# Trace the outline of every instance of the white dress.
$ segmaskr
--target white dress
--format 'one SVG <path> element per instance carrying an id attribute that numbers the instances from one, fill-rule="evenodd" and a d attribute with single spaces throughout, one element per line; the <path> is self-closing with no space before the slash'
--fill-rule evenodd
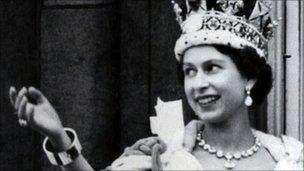
<path id="1" fill-rule="evenodd" d="M 275 160 L 277 164 L 274 170 L 303 170 L 303 144 L 297 140 L 291 137 L 286 136 L 282 136 L 279 138 L 269 134 L 266 134 L 262 132 L 254 130 L 254 134 L 259 138 L 262 144 L 270 153 Z M 172 153 L 172 155 L 169 161 L 164 169 L 167 170 L 204 170 L 203 166 L 200 163 L 193 155 L 189 153 L 184 149 L 179 149 Z"/>
<path id="2" fill-rule="evenodd" d="M 275 160 L 277 164 L 274 170 L 303 170 L 303 144 L 297 140 L 291 137 L 286 136 L 282 136 L 279 138 L 272 135 L 268 134 L 255 130 L 253 130 L 254 133 L 261 142 L 262 144 L 269 152 Z M 204 166 L 197 160 L 195 156 L 190 153 L 185 149 L 181 147 L 182 148 L 177 148 L 169 153 L 165 160 L 162 160 L 163 164 L 163 170 L 204 170 Z M 134 156 L 121 157 L 114 161 L 109 169 L 112 170 L 142 170 L 151 168 L 152 164 L 151 156 L 140 156 L 132 155 Z"/>

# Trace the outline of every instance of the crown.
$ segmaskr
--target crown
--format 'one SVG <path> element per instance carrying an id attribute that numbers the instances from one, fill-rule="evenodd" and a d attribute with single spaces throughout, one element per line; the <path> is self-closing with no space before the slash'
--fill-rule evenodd
<path id="1" fill-rule="evenodd" d="M 272 21 L 270 16 L 271 4 L 270 0 L 190 0 L 186 0 L 186 12 L 182 10 L 179 4 L 173 0 L 171 2 L 176 15 L 176 19 L 181 27 L 182 33 L 175 46 L 175 54 L 178 62 L 186 50 L 192 46 L 217 44 L 230 46 L 237 49 L 241 49 L 245 46 L 255 48 L 260 57 L 266 58 L 268 55 L 268 42 L 273 36 L 274 31 L 278 24 L 278 20 Z M 185 12 L 186 16 L 182 15 Z"/>

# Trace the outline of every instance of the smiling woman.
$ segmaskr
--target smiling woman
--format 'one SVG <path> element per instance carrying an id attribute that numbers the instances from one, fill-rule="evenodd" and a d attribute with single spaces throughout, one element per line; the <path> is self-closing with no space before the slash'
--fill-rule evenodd
<path id="1" fill-rule="evenodd" d="M 257 88 L 257 84 L 260 80 L 257 79 L 260 74 L 265 75 L 265 73 L 261 73 L 259 68 L 263 68 L 268 65 L 264 62 L 264 65 L 254 65 L 260 58 L 254 49 L 246 46 L 242 51 L 225 46 L 215 45 L 206 45 L 204 46 L 198 46 L 189 48 L 185 53 L 181 61 L 182 68 L 184 73 L 184 84 L 185 92 L 188 102 L 200 120 L 204 122 L 204 131 L 200 133 L 200 137 L 203 137 L 216 147 L 210 151 L 218 151 L 216 149 L 222 149 L 219 151 L 224 151 L 223 146 L 232 151 L 238 151 L 236 144 L 247 144 L 247 148 L 250 147 L 250 142 L 254 141 L 255 136 L 252 132 L 250 127 L 247 107 L 252 106 L 253 100 L 257 105 L 264 99 L 252 99 L 246 92 L 251 91 L 254 87 L 258 90 L 262 88 Z M 275 162 L 263 150 L 261 159 L 269 158 L 265 164 L 263 160 L 257 160 L 257 162 L 264 165 L 255 169 L 274 169 Z M 200 151 L 195 149 L 194 154 L 199 158 L 208 159 L 208 155 L 203 157 Z M 271 82 L 271 69 L 267 74 L 269 79 L 265 82 L 270 88 Z M 209 169 L 222 169 L 220 166 L 213 165 L 205 166 Z M 270 89 L 269 88 L 267 93 L 263 93 L 262 97 L 266 96 Z M 247 65 L 243 63 L 241 61 L 247 61 Z M 246 102 L 249 97 L 251 102 Z M 241 134 L 242 138 L 241 140 L 238 138 Z M 237 167 L 240 169 L 245 169 L 240 166 Z M 242 56 L 242 54 L 247 54 L 247 56 Z M 263 57 L 260 61 L 265 61 Z M 224 132 L 229 133 L 229 137 Z M 223 136 L 227 136 L 224 141 Z M 233 154 L 232 152 L 228 152 L 227 154 Z M 219 142 L 222 138 L 223 142 Z M 242 162 L 237 163 L 242 165 Z M 229 140 L 230 143 L 225 142 Z M 205 146 L 203 148 L 209 148 Z"/>
<path id="2" fill-rule="evenodd" d="M 190 49 L 185 53 L 183 63 L 184 67 L 183 68 L 185 75 L 184 85 L 186 97 L 191 107 L 201 120 L 209 122 L 219 122 L 227 119 L 233 116 L 242 115 L 247 109 L 245 105 L 243 105 L 245 94 L 245 87 L 252 88 L 255 81 L 245 77 L 240 73 L 230 57 L 221 53 L 212 46 L 198 46 Z"/>
<path id="3" fill-rule="evenodd" d="M 303 170 L 303 144 L 293 138 L 284 136 L 280 138 L 254 130 L 250 126 L 248 109 L 255 107 L 262 103 L 272 87 L 272 73 L 270 65 L 266 61 L 268 55 L 267 48 L 268 41 L 272 36 L 276 23 L 272 21 L 269 15 L 270 5 L 261 1 L 220 0 L 216 1 L 206 0 L 191 0 L 185 1 L 172 2 L 177 18 L 182 30 L 182 34 L 176 43 L 175 50 L 176 58 L 180 64 L 180 75 L 188 102 L 194 112 L 200 120 L 190 122 L 186 128 L 184 136 L 184 148 L 172 150 L 163 156 L 170 154 L 169 161 L 164 158 L 161 166 L 169 170 L 227 170 L 231 169 L 242 170 L 279 170 L 283 169 L 294 170 Z M 150 168 L 143 165 L 129 166 L 133 162 L 132 157 L 123 156 L 123 159 L 119 159 L 121 166 L 113 165 L 115 169 L 126 168 Z M 156 162 L 152 160 L 152 168 Z M 132 150 L 140 150 L 139 147 Z M 148 141 L 142 145 L 150 143 Z M 183 4 L 184 8 L 179 6 Z"/>
<path id="4" fill-rule="evenodd" d="M 139 140 L 133 146 L 126 148 L 123 154 L 106 169 L 113 170 L 142 170 L 146 169 L 159 170 L 242 170 L 303 170 L 303 143 L 285 135 L 280 138 L 252 129 L 249 122 L 249 108 L 259 105 L 271 90 L 272 76 L 271 69 L 267 62 L 267 43 L 272 35 L 275 24 L 271 20 L 269 14 L 270 7 L 261 1 L 219 0 L 190 0 L 184 2 L 185 7 L 183 12 L 178 3 L 172 1 L 177 18 L 183 32 L 175 45 L 175 56 L 181 67 L 183 84 L 188 103 L 199 119 L 190 122 L 185 129 L 175 130 L 170 136 L 172 143 L 165 144 L 161 138 L 151 137 Z M 61 166 L 65 170 L 93 170 L 81 153 L 82 148 L 77 138 L 76 132 L 69 128 L 64 128 L 57 113 L 47 99 L 40 91 L 33 87 L 21 89 L 18 93 L 15 88 L 11 86 L 10 93 L 11 104 L 18 114 L 20 126 L 29 126 L 47 137 L 44 141 L 43 148 L 52 164 Z M 29 102 L 28 97 L 33 98 L 37 103 Z"/>
<path id="5" fill-rule="evenodd" d="M 194 0 L 186 2 L 187 14 L 183 17 L 178 3 L 173 2 L 175 11 L 183 33 L 177 41 L 175 48 L 175 53 L 183 72 L 183 80 L 185 92 L 188 102 L 200 121 L 204 123 L 202 128 L 198 128 L 197 141 L 190 150 L 195 158 L 189 159 L 197 167 L 196 163 L 200 163 L 196 169 L 219 170 L 228 169 L 249 170 L 298 169 L 302 168 L 303 162 L 302 158 L 303 144 L 290 138 L 281 139 L 250 129 L 248 109 L 260 105 L 271 89 L 272 83 L 272 74 L 270 65 L 266 63 L 267 54 L 267 42 L 271 38 L 275 24 L 271 20 L 269 13 L 270 8 L 267 3 L 259 1 L 235 1 L 231 0 L 215 1 Z M 277 154 L 289 153 L 288 147 L 300 152 L 283 157 Z M 285 162 L 295 157 L 297 161 Z M 290 147 L 291 142 L 298 145 Z M 174 158 L 171 166 L 176 165 Z M 272 145 L 269 140 L 277 142 Z"/>
<path id="6" fill-rule="evenodd" d="M 272 87 L 272 72 L 271 67 L 264 58 L 260 58 L 255 49 L 247 46 L 242 49 L 235 49 L 228 46 L 218 45 L 212 45 L 217 51 L 223 54 L 228 56 L 233 62 L 244 77 L 252 78 L 256 78 L 256 82 L 251 90 L 251 96 L 253 100 L 253 103 L 251 107 L 254 107 L 261 104 L 271 89 Z M 180 82 L 184 85 L 184 78 L 183 63 L 180 63 L 177 71 Z M 180 60 L 183 61 L 184 57 Z"/>

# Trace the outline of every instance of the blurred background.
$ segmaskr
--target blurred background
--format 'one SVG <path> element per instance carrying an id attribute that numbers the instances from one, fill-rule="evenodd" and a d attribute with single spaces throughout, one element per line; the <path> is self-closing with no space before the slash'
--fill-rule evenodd
<path id="1" fill-rule="evenodd" d="M 125 147 L 134 143 L 137 139 L 150 136 L 149 116 L 155 115 L 154 107 L 157 97 L 161 97 L 165 101 L 184 98 L 182 85 L 179 83 L 176 71 L 178 66 L 174 57 L 173 48 L 180 31 L 171 8 L 170 0 L 33 0 L 8 0 L 0 2 L 0 158 L 0 170 L 55 170 L 48 161 L 42 151 L 42 141 L 43 137 L 27 128 L 21 128 L 18 123 L 9 104 L 8 93 L 9 88 L 12 84 L 19 89 L 23 86 L 28 86 L 32 85 L 42 90 L 56 109 L 65 126 L 75 129 L 84 148 L 83 153 L 95 169 L 103 169 L 120 154 Z M 270 50 L 269 61 L 273 68 L 275 81 L 274 86 L 267 100 L 258 108 L 251 112 L 251 123 L 254 128 L 277 135 L 286 134 L 303 141 L 304 86 L 304 1 L 298 0 L 274 0 L 272 14 L 274 19 L 281 19 L 274 39 L 270 43 Z M 184 100 L 185 123 L 193 118 L 192 112 Z"/>

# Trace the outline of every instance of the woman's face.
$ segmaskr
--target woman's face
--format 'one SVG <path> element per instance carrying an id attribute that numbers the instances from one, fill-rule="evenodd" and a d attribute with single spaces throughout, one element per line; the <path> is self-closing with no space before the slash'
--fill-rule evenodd
<path id="1" fill-rule="evenodd" d="M 245 90 L 247 79 L 243 77 L 229 56 L 221 53 L 211 46 L 199 46 L 197 47 L 193 47 L 186 51 L 183 62 L 184 84 L 185 93 L 189 104 L 199 118 L 204 121 L 214 123 L 223 121 L 231 116 L 244 106 Z"/>

